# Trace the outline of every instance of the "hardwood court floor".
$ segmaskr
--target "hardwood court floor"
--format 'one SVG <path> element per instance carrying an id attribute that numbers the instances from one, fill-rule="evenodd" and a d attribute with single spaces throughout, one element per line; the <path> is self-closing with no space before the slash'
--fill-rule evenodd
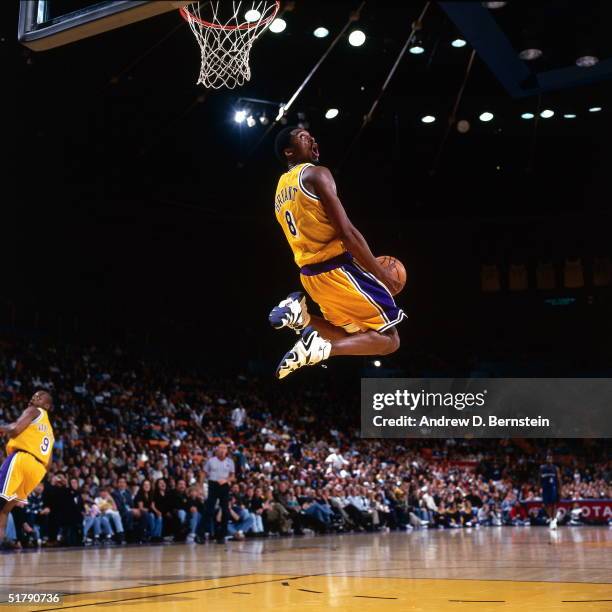
<path id="1" fill-rule="evenodd" d="M 62 609 L 106 609 L 137 612 L 180 612 L 203 610 L 208 612 L 328 610 L 349 611 L 517 611 L 612 611 L 612 531 L 607 528 L 562 528 L 555 532 L 533 527 L 354 535 L 284 539 L 250 540 L 219 546 L 215 544 L 96 548 L 0 554 L 0 588 L 5 602 L 7 591 L 59 590 L 65 593 Z M 50 605 L 16 609 L 57 610 Z"/>

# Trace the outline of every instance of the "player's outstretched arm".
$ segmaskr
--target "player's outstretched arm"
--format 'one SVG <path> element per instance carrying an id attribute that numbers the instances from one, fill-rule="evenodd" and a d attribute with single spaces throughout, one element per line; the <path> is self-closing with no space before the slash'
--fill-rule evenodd
<path id="1" fill-rule="evenodd" d="M 15 437 L 24 431 L 29 424 L 40 414 L 37 408 L 33 406 L 29 406 L 14 423 L 4 425 L 0 425 L 0 434 L 6 435 L 11 438 Z"/>
<path id="2" fill-rule="evenodd" d="M 381 266 L 372 253 L 364 237 L 350 221 L 342 204 L 337 195 L 336 185 L 333 177 L 328 168 L 321 166 L 306 168 L 303 179 L 308 187 L 318 196 L 330 222 L 347 249 L 365 268 L 385 284 L 392 293 L 399 291 L 401 287 L 397 279 Z"/>

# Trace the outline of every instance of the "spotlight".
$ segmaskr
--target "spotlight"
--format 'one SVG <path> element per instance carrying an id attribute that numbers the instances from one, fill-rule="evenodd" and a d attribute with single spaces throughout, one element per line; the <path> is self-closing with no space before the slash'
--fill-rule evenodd
<path id="1" fill-rule="evenodd" d="M 468 120 L 461 120 L 457 122 L 457 131 L 462 134 L 463 134 L 467 133 L 470 129 L 471 126 Z"/>
<path id="2" fill-rule="evenodd" d="M 451 42 L 451 46 L 455 48 L 461 48 L 465 46 L 467 44 L 465 40 L 460 38 L 456 38 Z"/>
<path id="3" fill-rule="evenodd" d="M 484 1 L 486 2 L 482 2 L 483 6 L 486 8 L 493 10 L 499 9 L 504 7 L 507 3 L 506 1 Z"/>
<path id="4" fill-rule="evenodd" d="M 247 126 L 250 128 L 255 126 L 256 125 L 256 121 L 254 117 L 251 115 L 249 115 L 246 119 Z"/>
<path id="5" fill-rule="evenodd" d="M 538 59 L 543 55 L 543 51 L 539 48 L 535 47 L 529 47 L 531 48 L 526 48 L 519 52 L 519 58 L 526 61 L 532 61 Z"/>
<path id="6" fill-rule="evenodd" d="M 580 67 L 587 68 L 594 66 L 599 62 L 599 58 L 594 55 L 584 55 L 577 58 L 575 64 Z"/>
<path id="7" fill-rule="evenodd" d="M 494 116 L 493 113 L 486 111 L 487 112 L 483 112 L 479 117 L 480 120 L 484 122 L 488 122 L 492 120 Z"/>
<path id="8" fill-rule="evenodd" d="M 249 9 L 245 14 L 245 18 L 247 22 L 255 22 L 259 20 L 261 16 L 261 14 L 258 10 L 254 9 Z"/>
<path id="9" fill-rule="evenodd" d="M 269 124 L 269 119 L 265 113 L 263 113 L 259 118 L 261 125 L 265 125 L 264 126 Z"/>
<path id="10" fill-rule="evenodd" d="M 553 117 L 555 113 L 551 110 L 549 109 L 545 109 L 540 113 L 540 117 L 547 119 Z"/>
<path id="11" fill-rule="evenodd" d="M 418 55 L 424 53 L 425 49 L 420 42 L 415 42 L 409 49 L 410 54 Z"/>
<path id="12" fill-rule="evenodd" d="M 525 112 L 521 114 L 521 118 L 527 120 L 533 119 L 535 116 L 533 113 L 529 112 Z"/>
<path id="13" fill-rule="evenodd" d="M 314 36 L 318 38 L 324 38 L 328 36 L 329 35 L 329 31 L 327 28 L 323 27 L 317 27 L 314 31 Z"/>
<path id="14" fill-rule="evenodd" d="M 425 115 L 427 116 L 423 116 L 421 119 L 422 122 L 427 124 L 435 122 L 435 117 L 430 115 Z"/>
<path id="15" fill-rule="evenodd" d="M 589 112 L 598 112 L 602 110 L 602 107 L 597 106 L 589 108 Z"/>
<path id="16" fill-rule="evenodd" d="M 366 36 L 364 32 L 360 30 L 355 30 L 350 33 L 348 40 L 351 45 L 357 47 L 363 45 L 366 39 Z"/>
<path id="17" fill-rule="evenodd" d="M 339 112 L 339 109 L 335 108 L 331 108 L 326 111 L 325 116 L 326 119 L 333 119 L 338 116 Z"/>
<path id="18" fill-rule="evenodd" d="M 567 113 L 562 116 L 567 119 L 572 119 L 576 118 L 577 115 L 573 113 Z"/>
<path id="19" fill-rule="evenodd" d="M 286 25 L 286 21 L 281 18 L 277 18 L 272 21 L 272 22 L 269 27 L 270 31 L 274 33 L 279 33 L 283 32 L 286 28 L 287 24 Z"/>
<path id="20" fill-rule="evenodd" d="M 245 121 L 246 117 L 246 112 L 242 110 L 235 112 L 234 119 L 236 123 L 241 123 Z"/>
<path id="21" fill-rule="evenodd" d="M 382 364 L 380 360 L 374 360 L 373 363 L 374 366 L 378 368 L 379 366 L 380 368 Z"/>

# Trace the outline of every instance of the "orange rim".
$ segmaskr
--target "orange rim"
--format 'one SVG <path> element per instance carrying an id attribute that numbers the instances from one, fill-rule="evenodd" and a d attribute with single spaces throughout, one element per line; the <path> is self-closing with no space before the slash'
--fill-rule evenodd
<path id="1" fill-rule="evenodd" d="M 266 26 L 274 19 L 280 7 L 280 0 L 275 0 L 275 7 L 271 15 L 264 20 L 251 23 L 246 23 L 238 25 L 228 25 L 216 24 L 199 18 L 189 11 L 188 11 L 186 7 L 181 7 L 179 11 L 182 17 L 187 21 L 191 19 L 200 25 L 205 27 L 222 30 L 248 30 L 262 25 Z"/>

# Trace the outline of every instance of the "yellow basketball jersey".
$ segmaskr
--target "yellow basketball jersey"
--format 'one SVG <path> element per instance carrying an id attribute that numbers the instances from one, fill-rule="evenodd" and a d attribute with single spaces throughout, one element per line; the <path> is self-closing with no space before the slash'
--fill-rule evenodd
<path id="1" fill-rule="evenodd" d="M 44 409 L 38 408 L 39 414 L 19 435 L 9 440 L 6 447 L 7 455 L 20 449 L 33 455 L 43 463 L 47 463 L 52 451 L 54 443 L 54 436 L 52 427 L 47 413 Z"/>
<path id="2" fill-rule="evenodd" d="M 341 254 L 346 250 L 329 220 L 318 197 L 306 189 L 302 180 L 303 171 L 313 164 L 306 163 L 295 166 L 281 176 L 278 183 L 275 199 L 275 211 L 276 217 L 282 228 L 292 250 L 296 264 L 301 267 L 305 265 L 322 262 Z"/>

